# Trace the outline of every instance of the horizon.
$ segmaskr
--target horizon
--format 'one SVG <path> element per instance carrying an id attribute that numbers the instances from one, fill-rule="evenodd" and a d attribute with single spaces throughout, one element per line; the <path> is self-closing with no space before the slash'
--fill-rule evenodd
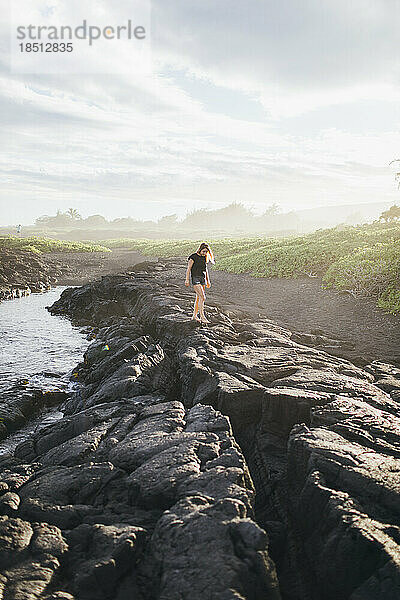
<path id="1" fill-rule="evenodd" d="M 306 209 L 300 208 L 287 211 L 282 210 L 279 206 L 275 205 L 277 211 L 274 215 L 281 217 L 292 214 L 292 213 L 302 215 L 315 212 L 320 214 L 324 212 L 329 214 L 330 210 L 339 211 L 355 210 L 354 214 L 363 207 L 374 208 L 374 212 L 378 216 L 379 211 L 390 207 L 390 203 L 386 202 L 378 202 L 374 203 L 346 204 L 338 206 L 318 206 Z M 78 223 L 90 217 L 95 216 L 104 217 L 107 223 L 111 224 L 115 221 L 122 219 L 131 219 L 136 222 L 141 223 L 156 223 L 163 218 L 175 216 L 177 224 L 182 224 L 186 218 L 195 211 L 187 211 L 185 214 L 179 215 L 175 213 L 161 214 L 152 219 L 136 218 L 130 215 L 121 215 L 109 218 L 101 213 L 85 214 L 81 214 L 78 209 L 79 216 L 75 222 Z M 36 221 L 42 217 L 52 217 L 56 216 L 58 212 L 65 215 L 70 210 L 77 207 L 70 207 L 65 212 L 58 209 L 52 214 L 46 215 L 38 214 L 31 223 L 21 221 L 17 223 L 0 223 L 0 228 L 12 228 L 19 224 L 23 226 L 32 228 L 37 226 Z M 233 204 L 236 204 L 245 208 L 249 211 L 252 217 L 256 218 L 262 215 L 264 211 L 258 211 L 251 207 L 248 207 L 243 203 L 238 202 L 230 205 L 218 206 L 204 209 L 210 211 L 227 208 Z M 360 215 L 363 223 L 375 217 L 371 216 L 368 217 Z M 204 208 L 200 207 L 193 210 L 203 210 Z M 398 206 L 395 202 L 394 206 Z M 264 209 L 273 207 L 265 207 Z"/>

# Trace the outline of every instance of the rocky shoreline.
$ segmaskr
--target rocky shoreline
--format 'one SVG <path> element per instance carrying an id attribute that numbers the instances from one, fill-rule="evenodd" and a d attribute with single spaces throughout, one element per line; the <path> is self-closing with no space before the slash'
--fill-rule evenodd
<path id="1" fill-rule="evenodd" d="M 50 311 L 94 328 L 95 338 L 76 371 L 81 390 L 63 404 L 64 418 L 21 443 L 14 455 L 0 458 L 0 588 L 4 598 L 59 600 L 198 599 L 395 600 L 400 590 L 400 421 L 399 417 L 400 369 L 378 361 L 360 368 L 344 359 L 298 343 L 290 331 L 265 318 L 256 319 L 241 309 L 209 306 L 210 326 L 204 327 L 190 320 L 191 294 L 164 274 L 175 267 L 173 261 L 139 264 L 131 274 L 102 277 L 100 281 L 65 291 Z"/>
<path id="2" fill-rule="evenodd" d="M 62 268 L 55 268 L 46 261 L 42 256 L 12 248 L 8 248 L 2 247 L 0 259 L 0 301 L 5 300 L 9 300 L 29 295 L 34 292 L 43 292 L 50 289 L 56 282 L 58 277 L 62 274 Z"/>

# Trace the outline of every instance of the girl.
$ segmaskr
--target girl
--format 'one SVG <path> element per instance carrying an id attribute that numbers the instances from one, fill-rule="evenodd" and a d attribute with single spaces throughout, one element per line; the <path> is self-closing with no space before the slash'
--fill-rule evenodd
<path id="1" fill-rule="evenodd" d="M 213 254 L 208 244 L 203 242 L 200 245 L 197 251 L 189 256 L 188 261 L 188 265 L 186 273 L 185 286 L 189 287 L 189 275 L 191 274 L 192 283 L 196 294 L 192 319 L 196 320 L 203 323 L 209 323 L 210 321 L 206 318 L 204 313 L 205 293 L 205 287 L 209 288 L 211 286 L 207 267 L 207 263 L 211 261 L 214 265 L 214 259 Z M 200 312 L 200 318 L 198 318 L 198 312 Z"/>

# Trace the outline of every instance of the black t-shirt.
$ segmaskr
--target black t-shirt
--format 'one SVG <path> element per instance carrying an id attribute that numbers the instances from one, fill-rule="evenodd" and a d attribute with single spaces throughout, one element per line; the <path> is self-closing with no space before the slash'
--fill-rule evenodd
<path id="1" fill-rule="evenodd" d="M 192 253 L 188 258 L 188 260 L 192 259 L 194 262 L 193 266 L 192 264 L 191 272 L 192 276 L 201 276 L 205 277 L 206 273 L 206 257 L 198 254 L 196 253 Z"/>

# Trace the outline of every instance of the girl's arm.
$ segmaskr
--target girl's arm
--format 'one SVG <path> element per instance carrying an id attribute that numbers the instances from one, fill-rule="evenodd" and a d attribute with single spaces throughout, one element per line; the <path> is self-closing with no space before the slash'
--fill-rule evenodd
<path id="1" fill-rule="evenodd" d="M 189 280 L 191 269 L 194 263 L 193 259 L 189 259 L 188 264 L 187 270 L 186 272 L 185 285 L 188 286 L 189 286 L 190 283 Z"/>
<path id="2" fill-rule="evenodd" d="M 206 267 L 206 273 L 205 280 L 206 286 L 208 289 L 211 285 L 209 275 L 208 269 Z"/>

